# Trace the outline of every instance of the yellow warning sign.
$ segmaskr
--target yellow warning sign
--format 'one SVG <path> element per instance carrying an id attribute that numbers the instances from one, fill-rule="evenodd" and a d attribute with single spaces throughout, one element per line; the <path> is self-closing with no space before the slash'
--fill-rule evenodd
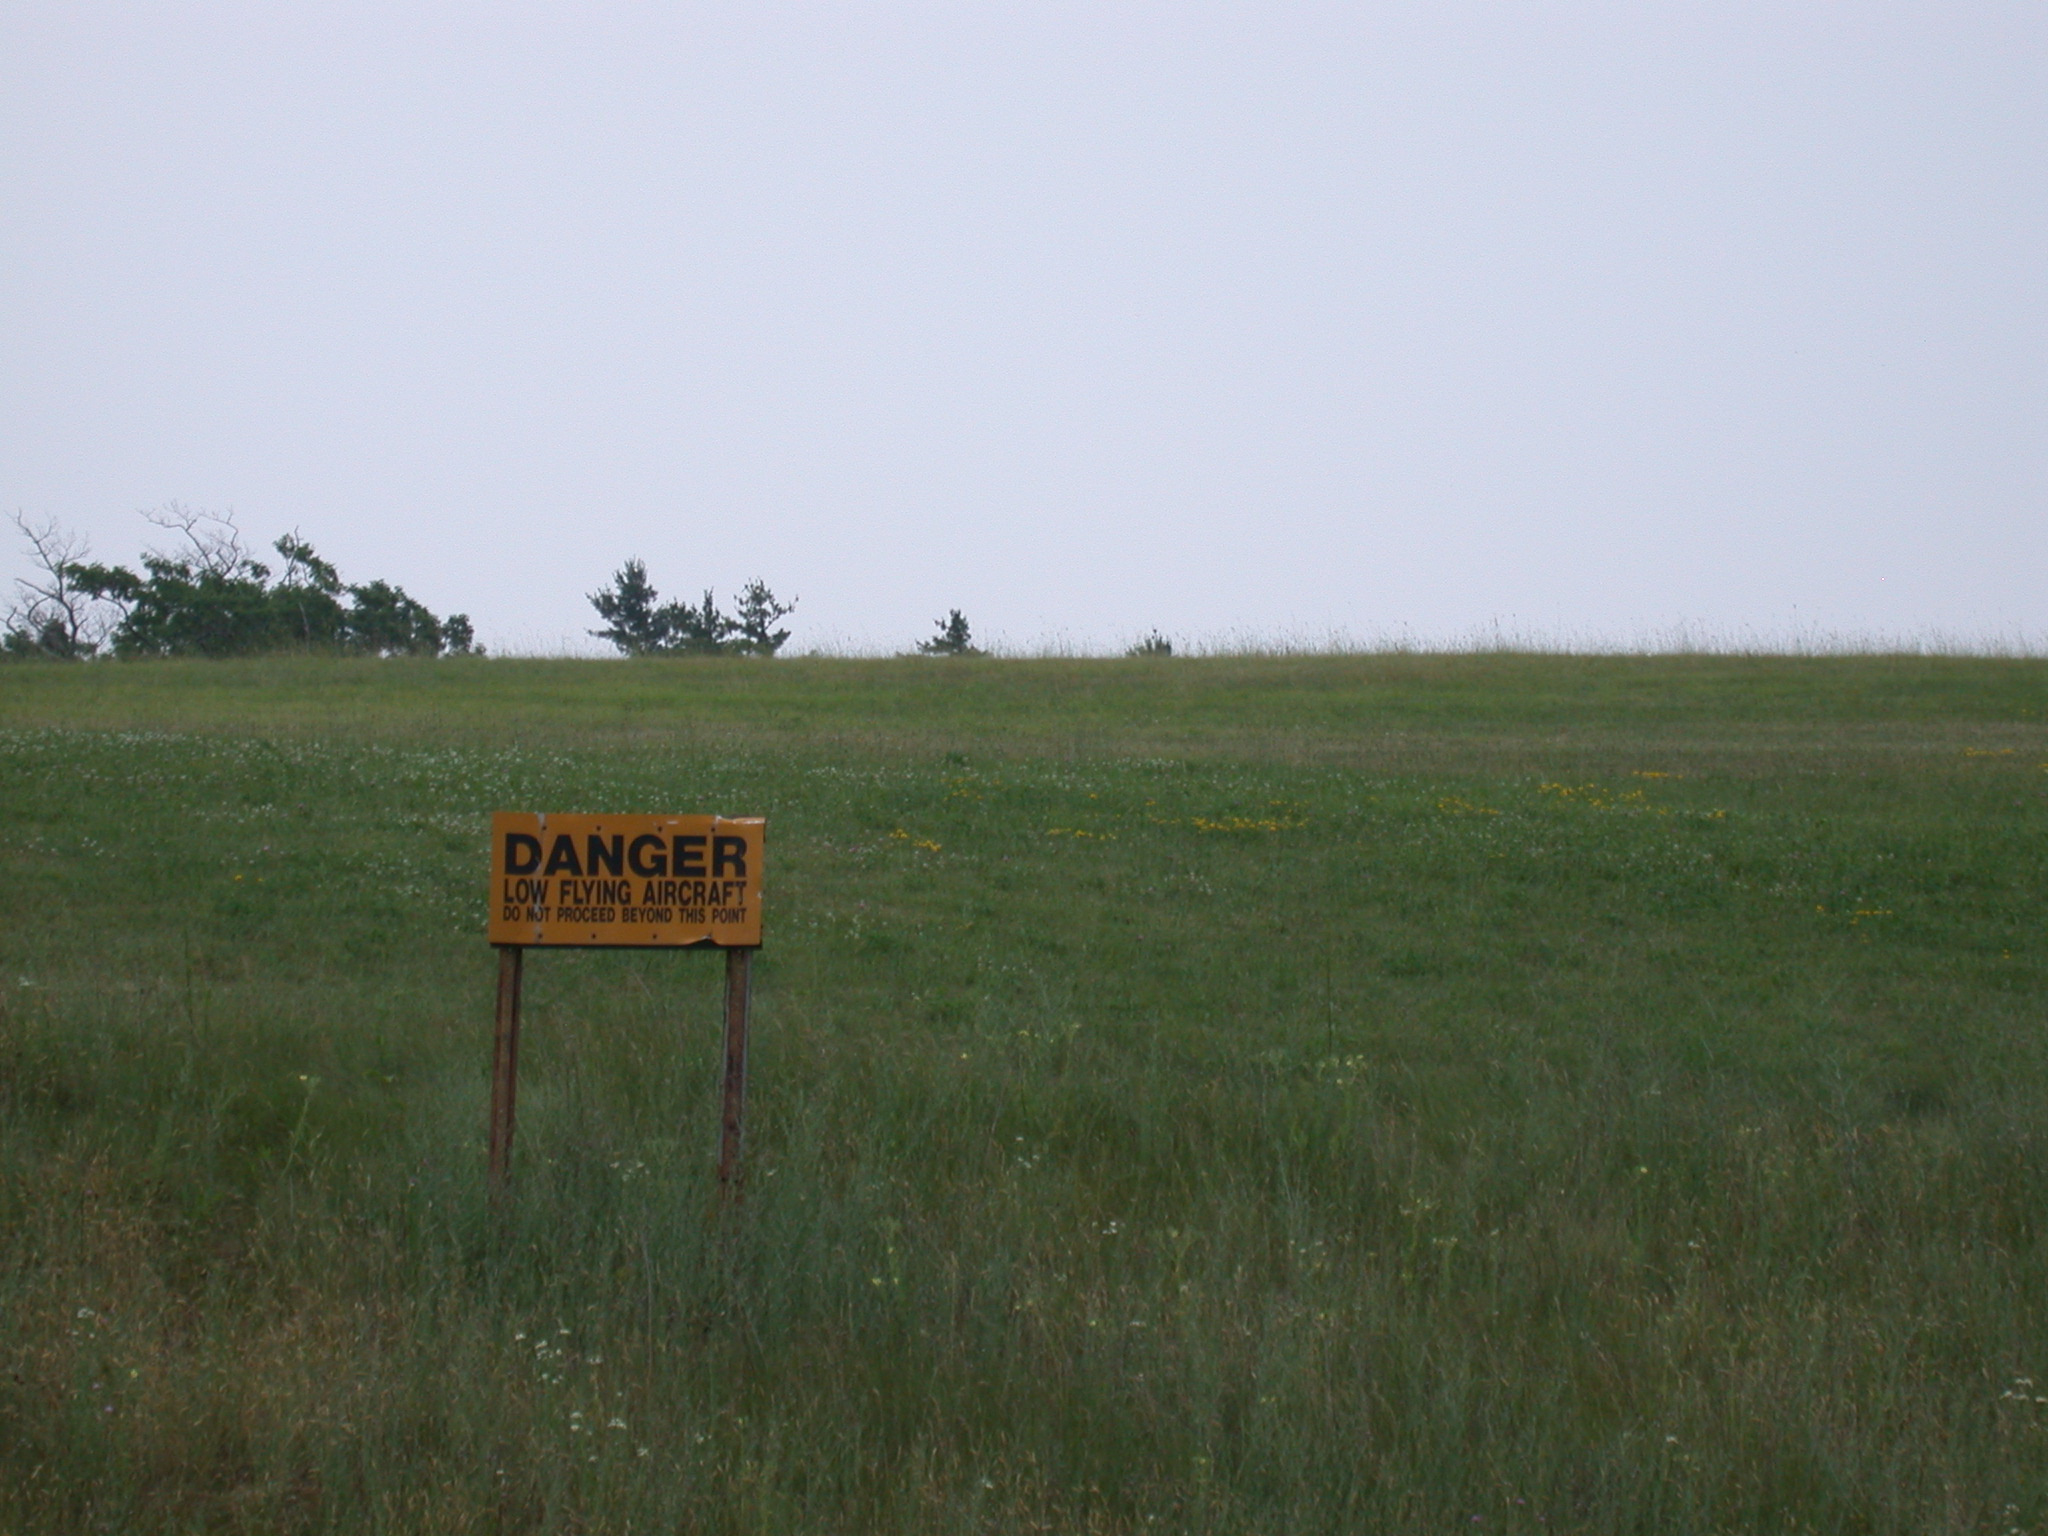
<path id="1" fill-rule="evenodd" d="M 765 838 L 765 820 L 707 816 L 505 813 L 493 815 L 489 941 L 494 944 L 602 947 L 759 946 L 761 941 L 761 885 Z"/>

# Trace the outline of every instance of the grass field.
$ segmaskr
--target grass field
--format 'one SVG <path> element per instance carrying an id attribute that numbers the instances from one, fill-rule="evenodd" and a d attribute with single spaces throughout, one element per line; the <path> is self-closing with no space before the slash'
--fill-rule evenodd
<path id="1" fill-rule="evenodd" d="M 0 685 L 0 1532 L 2048 1531 L 2048 662 L 1949 658 L 1571 658 L 1480 655 L 1119 661 L 230 663 L 7 667 Z M 719 967 L 712 956 L 553 951 L 531 957 L 516 1188 L 500 1223 L 482 1185 L 493 956 L 481 937 L 490 810 L 710 810 L 771 819 L 745 1202 L 722 1218 L 713 1203 Z"/>

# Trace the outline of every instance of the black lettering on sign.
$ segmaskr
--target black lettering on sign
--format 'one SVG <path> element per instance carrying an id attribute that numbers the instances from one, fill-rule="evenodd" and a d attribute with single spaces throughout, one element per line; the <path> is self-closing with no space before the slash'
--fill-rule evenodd
<path id="1" fill-rule="evenodd" d="M 668 862 L 663 838 L 653 834 L 644 834 L 634 839 L 627 850 L 628 864 L 633 874 L 642 877 L 658 877 L 668 873 Z"/>
<path id="2" fill-rule="evenodd" d="M 562 900 L 565 904 L 581 906 L 599 903 L 629 904 L 631 899 L 631 886 L 628 880 L 579 879 L 562 881 Z"/>
<path id="3" fill-rule="evenodd" d="M 744 879 L 747 875 L 746 860 L 746 840 L 741 836 L 720 835 L 713 837 L 713 867 L 711 872 L 714 877 L 724 876 L 729 868 L 733 875 Z"/>
<path id="4" fill-rule="evenodd" d="M 507 833 L 505 847 L 505 872 L 511 875 L 529 875 L 539 871 L 542 847 L 537 839 L 527 833 Z"/>
<path id="5" fill-rule="evenodd" d="M 678 877 L 701 877 L 707 873 L 704 861 L 707 838 L 702 835 L 678 835 L 673 839 L 674 855 L 672 871 Z"/>
<path id="6" fill-rule="evenodd" d="M 607 872 L 614 875 L 622 874 L 624 869 L 623 834 L 612 835 L 608 848 L 603 837 L 593 834 L 588 836 L 586 844 L 587 873 L 594 876 Z"/>
<path id="7" fill-rule="evenodd" d="M 545 873 L 550 876 L 564 873 L 577 876 L 583 875 L 584 871 L 576 851 L 573 838 L 567 832 L 556 835 L 548 856 Z"/>

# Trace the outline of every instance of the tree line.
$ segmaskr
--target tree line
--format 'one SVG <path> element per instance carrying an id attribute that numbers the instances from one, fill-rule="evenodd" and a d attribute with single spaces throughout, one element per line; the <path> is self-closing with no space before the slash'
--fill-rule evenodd
<path id="1" fill-rule="evenodd" d="M 86 541 L 50 520 L 12 519 L 28 547 L 32 573 L 17 580 L 15 600 L 0 618 L 0 654 L 16 659 L 80 660 L 99 657 L 234 656 L 296 650 L 379 656 L 482 655 L 467 615 L 437 616 L 395 584 L 382 580 L 350 584 L 295 531 L 274 541 L 275 563 L 248 549 L 232 515 L 197 511 L 174 504 L 144 517 L 179 540 L 175 548 L 145 552 L 136 569 L 92 562 Z M 777 656 L 791 635 L 780 623 L 796 611 L 758 577 L 741 589 L 729 614 L 707 588 L 699 602 L 663 601 L 640 559 L 628 559 L 605 587 L 587 597 L 604 626 L 589 632 L 628 656 Z M 930 656 L 980 656 L 968 621 L 956 607 L 914 649 Z M 1132 655 L 1170 656 L 1172 645 L 1156 632 L 1129 650 Z"/>
<path id="2" fill-rule="evenodd" d="M 479 655 L 469 618 L 459 613 L 441 618 L 388 580 L 345 584 L 334 566 L 294 532 L 274 541 L 275 565 L 246 547 L 233 516 L 172 506 L 143 516 L 180 540 L 176 549 L 145 552 L 136 569 L 90 561 L 85 540 L 48 520 L 37 522 L 17 513 L 13 520 L 29 548 L 33 574 L 19 580 L 0 644 L 9 657 L 77 660 L 103 654 L 119 657 L 232 656 L 298 650 L 381 656 Z"/>
<path id="3" fill-rule="evenodd" d="M 789 631 L 774 626 L 796 610 L 796 599 L 783 604 L 764 581 L 757 578 L 741 590 L 730 617 L 718 608 L 713 590 L 706 589 L 700 603 L 662 602 L 642 560 L 628 559 L 605 587 L 587 597 L 605 626 L 588 633 L 612 643 L 624 656 L 724 655 L 775 656 L 789 637 Z M 944 656 L 978 656 L 984 654 L 973 642 L 969 622 L 958 608 L 937 622 L 937 633 L 915 647 L 920 654 Z"/>

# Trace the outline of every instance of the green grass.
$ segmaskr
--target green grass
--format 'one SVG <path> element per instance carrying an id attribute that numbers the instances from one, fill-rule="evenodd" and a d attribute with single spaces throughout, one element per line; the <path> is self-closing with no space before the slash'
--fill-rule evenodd
<path id="1" fill-rule="evenodd" d="M 1947 658 L 1547 658 L 1506 655 L 1052 662 L 360 663 L 307 660 L 0 669 L 0 1531 L 1984 1531 L 2048 1527 L 2048 945 L 2048 663 Z M 745 1203 L 722 1219 L 713 1201 L 719 968 L 714 956 L 563 951 L 531 956 L 515 1195 L 496 1223 L 481 1181 L 493 958 L 481 936 L 490 810 L 711 810 L 771 818 Z"/>

